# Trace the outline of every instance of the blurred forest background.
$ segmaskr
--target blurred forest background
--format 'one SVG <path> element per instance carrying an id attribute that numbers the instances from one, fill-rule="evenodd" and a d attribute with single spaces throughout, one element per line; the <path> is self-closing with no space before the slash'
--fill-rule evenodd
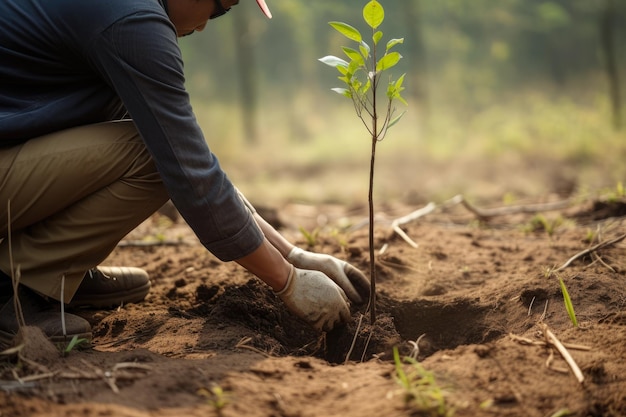
<path id="1" fill-rule="evenodd" d="M 617 189 L 626 177 L 626 112 L 623 105 L 626 80 L 626 0 L 379 0 L 385 9 L 385 20 L 381 26 L 384 42 L 392 38 L 406 39 L 396 50 L 404 57 L 392 71 L 394 79 L 406 72 L 404 96 L 410 105 L 397 104 L 398 111 L 408 111 L 378 146 L 375 189 L 376 203 L 397 201 L 412 205 L 444 200 L 459 192 L 474 200 L 504 200 L 510 202 L 554 196 L 585 196 Z M 317 60 L 326 55 L 344 56 L 340 46 L 356 46 L 327 25 L 331 21 L 342 21 L 358 28 L 369 41 L 361 11 L 367 0 L 267 0 L 275 18 L 265 20 L 253 0 L 242 0 L 226 16 L 210 21 L 203 32 L 180 40 L 185 60 L 188 90 L 209 144 L 233 180 L 254 203 L 277 204 L 289 201 L 367 204 L 370 139 L 349 100 L 329 90 L 341 86 L 336 71 Z"/>

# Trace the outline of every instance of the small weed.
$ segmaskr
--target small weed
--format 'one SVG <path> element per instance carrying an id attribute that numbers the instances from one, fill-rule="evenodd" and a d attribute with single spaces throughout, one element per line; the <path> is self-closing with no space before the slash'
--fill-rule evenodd
<path id="1" fill-rule="evenodd" d="M 345 234 L 336 229 L 333 229 L 330 234 L 336 241 L 338 245 L 342 250 L 346 250 L 348 246 L 348 242 L 347 238 Z"/>
<path id="2" fill-rule="evenodd" d="M 168 239 L 167 232 L 175 223 L 169 218 L 165 216 L 158 216 L 153 224 L 153 229 L 152 227 L 151 232 L 145 235 L 142 240 L 146 242 L 154 242 L 160 244 L 165 243 Z"/>
<path id="3" fill-rule="evenodd" d="M 541 214 L 536 214 L 524 228 L 524 231 L 529 232 L 545 231 L 548 235 L 548 236 L 552 237 L 557 229 L 563 225 L 564 221 L 562 217 L 558 216 L 553 219 L 549 219 Z"/>
<path id="4" fill-rule="evenodd" d="M 230 395 L 224 389 L 217 385 L 213 385 L 210 389 L 205 388 L 201 388 L 196 392 L 200 395 L 206 398 L 209 405 L 211 405 L 219 414 L 224 408 L 224 407 L 230 403 L 229 399 Z"/>
<path id="5" fill-rule="evenodd" d="M 87 339 L 83 338 L 78 338 L 78 336 L 74 335 L 66 347 L 65 345 L 64 349 L 61 345 L 61 352 L 64 357 L 71 353 L 75 348 L 79 348 L 81 344 L 87 343 Z"/>
<path id="6" fill-rule="evenodd" d="M 479 404 L 479 408 L 482 410 L 487 410 L 494 405 L 494 400 L 492 399 L 488 399 L 483 401 Z"/>
<path id="7" fill-rule="evenodd" d="M 573 415 L 575 413 L 572 413 L 569 409 L 565 408 L 563 409 L 561 409 L 549 416 L 552 417 L 564 417 Z"/>
<path id="8" fill-rule="evenodd" d="M 516 200 L 514 195 L 510 192 L 506 192 L 502 198 L 502 200 L 504 205 L 512 205 L 515 201 Z"/>
<path id="9" fill-rule="evenodd" d="M 624 197 L 626 196 L 626 192 L 623 184 L 620 180 L 617 184 L 616 189 L 617 195 L 620 197 Z"/>
<path id="10" fill-rule="evenodd" d="M 590 244 L 591 244 L 595 241 L 597 237 L 597 233 L 590 229 L 588 229 L 584 239 L 584 241 Z"/>
<path id="11" fill-rule="evenodd" d="M 555 267 L 545 267 L 543 271 L 543 274 L 544 278 L 551 278 L 554 273 L 554 270 L 557 268 Z"/>
<path id="12" fill-rule="evenodd" d="M 619 180 L 614 189 L 609 189 L 604 192 L 604 197 L 608 203 L 612 203 L 616 202 L 626 197 L 626 190 L 622 182 Z"/>
<path id="13" fill-rule="evenodd" d="M 302 234 L 305 239 L 307 244 L 309 247 L 313 247 L 316 245 L 317 241 L 320 231 L 321 230 L 317 227 L 310 232 L 305 229 L 304 227 L 300 226 L 299 229 L 300 233 Z"/>
<path id="14" fill-rule="evenodd" d="M 393 351 L 396 375 L 396 380 L 403 390 L 406 405 L 417 411 L 419 415 L 431 417 L 452 417 L 454 414 L 454 409 L 449 406 L 446 402 L 444 391 L 438 386 L 433 373 L 427 370 L 416 360 L 410 357 L 406 357 L 401 361 L 398 350 L 395 346 Z M 408 370 L 405 371 L 404 363 L 408 364 Z"/>

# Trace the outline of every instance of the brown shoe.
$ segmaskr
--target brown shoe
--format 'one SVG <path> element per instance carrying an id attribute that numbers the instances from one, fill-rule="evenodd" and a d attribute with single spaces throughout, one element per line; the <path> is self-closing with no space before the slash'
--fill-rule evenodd
<path id="1" fill-rule="evenodd" d="M 18 293 L 23 316 L 26 325 L 40 328 L 47 337 L 54 343 L 63 343 L 70 340 L 75 336 L 90 342 L 92 337 L 91 327 L 88 321 L 76 315 L 65 313 L 65 335 L 63 331 L 63 327 L 59 302 L 46 300 L 24 286 L 20 286 Z M 18 331 L 19 327 L 15 312 L 13 297 L 0 309 L 0 344 L 10 345 Z"/>
<path id="2" fill-rule="evenodd" d="M 151 286 L 147 272 L 142 269 L 133 267 L 112 267 L 100 266 L 89 271 L 85 276 L 73 298 L 68 305 L 74 307 L 112 308 L 124 304 L 142 301 L 148 293 Z"/>

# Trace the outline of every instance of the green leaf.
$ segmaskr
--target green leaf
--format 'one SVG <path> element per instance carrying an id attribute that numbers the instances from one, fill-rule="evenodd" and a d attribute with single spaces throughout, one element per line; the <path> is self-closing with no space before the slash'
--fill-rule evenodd
<path id="1" fill-rule="evenodd" d="M 359 47 L 361 54 L 366 60 L 370 55 L 370 48 L 368 44 L 362 41 Z"/>
<path id="2" fill-rule="evenodd" d="M 382 6 L 377 0 L 372 0 L 368 3 L 367 3 L 363 10 L 363 16 L 365 21 L 371 28 L 376 29 L 383 22 L 384 18 L 384 10 Z"/>
<path id="3" fill-rule="evenodd" d="M 388 42 L 386 46 L 386 51 L 388 51 L 393 47 L 398 44 L 403 44 L 404 40 L 404 38 L 400 38 L 396 39 L 392 39 L 389 41 Z"/>
<path id="4" fill-rule="evenodd" d="M 574 326 L 578 328 L 578 324 L 573 305 L 567 289 L 563 280 L 559 276 L 559 281 L 564 300 L 565 306 L 570 319 Z"/>
<path id="5" fill-rule="evenodd" d="M 346 97 L 351 98 L 352 96 L 352 95 L 349 89 L 343 88 L 332 88 L 331 90 L 337 93 Z"/>
<path id="6" fill-rule="evenodd" d="M 64 350 L 64 353 L 69 353 L 76 347 L 85 342 L 87 342 L 87 338 L 80 338 L 76 335 L 75 334 L 71 340 Z"/>
<path id="7" fill-rule="evenodd" d="M 387 97 L 391 100 L 397 99 L 404 104 L 408 105 L 405 99 L 401 96 L 401 92 L 405 89 L 402 85 L 404 81 L 406 74 L 402 74 L 399 79 L 395 82 L 390 82 L 387 88 Z"/>
<path id="8" fill-rule="evenodd" d="M 344 47 L 342 48 L 347 57 L 348 56 L 353 62 L 355 62 L 359 64 L 359 65 L 363 65 L 364 63 L 364 59 L 360 52 L 354 49 L 348 47 Z"/>
<path id="9" fill-rule="evenodd" d="M 342 66 L 337 66 L 335 67 L 341 74 L 346 75 L 349 71 L 348 67 Z"/>
<path id="10" fill-rule="evenodd" d="M 348 72 L 351 76 L 357 72 L 361 66 L 362 64 L 355 61 L 351 61 L 348 66 Z"/>
<path id="11" fill-rule="evenodd" d="M 378 72 L 386 70 L 391 68 L 397 64 L 402 57 L 399 53 L 395 52 L 387 54 L 377 62 L 376 71 Z"/>
<path id="12" fill-rule="evenodd" d="M 369 78 L 367 81 L 359 91 L 361 95 L 364 95 L 370 90 L 371 86 L 371 81 Z"/>
<path id="13" fill-rule="evenodd" d="M 400 92 L 404 90 L 403 83 L 406 73 L 404 75 L 403 73 L 395 83 L 395 88 Z"/>
<path id="14" fill-rule="evenodd" d="M 403 117 L 406 112 L 406 110 L 399 115 L 390 121 L 387 127 L 387 129 L 391 128 L 394 125 Z"/>
<path id="15" fill-rule="evenodd" d="M 362 37 L 359 31 L 355 28 L 345 23 L 341 22 L 329 22 L 329 25 L 336 29 L 340 33 L 349 39 L 358 42 L 362 42 Z"/>
<path id="16" fill-rule="evenodd" d="M 383 35 L 383 32 L 381 31 L 377 31 L 372 35 L 374 36 L 372 38 L 374 43 L 376 46 L 382 37 Z"/>
<path id="17" fill-rule="evenodd" d="M 400 385 L 405 388 L 410 386 L 409 380 L 406 374 L 403 369 L 399 354 L 398 348 L 395 345 L 393 348 L 393 355 L 396 373 L 396 377 Z"/>
<path id="18" fill-rule="evenodd" d="M 332 67 L 335 67 L 342 66 L 347 68 L 349 64 L 348 63 L 348 62 L 340 58 L 330 55 L 318 59 L 321 61 L 321 62 Z"/>

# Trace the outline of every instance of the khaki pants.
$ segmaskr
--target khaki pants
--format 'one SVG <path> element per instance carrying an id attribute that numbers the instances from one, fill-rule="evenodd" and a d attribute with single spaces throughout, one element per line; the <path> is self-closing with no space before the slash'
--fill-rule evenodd
<path id="1" fill-rule="evenodd" d="M 0 150 L 0 270 L 11 276 L 11 257 L 14 269 L 19 266 L 21 274 L 20 283 L 44 295 L 67 302 L 71 299 L 88 269 L 96 266 L 108 256 L 122 238 L 166 202 L 168 197 L 156 168 L 132 121 L 118 121 L 78 127 L 32 139 L 23 144 Z M 63 276 L 65 292 L 61 299 L 61 286 Z M 11 234 L 9 243 L 9 204 L 10 210 Z"/>

